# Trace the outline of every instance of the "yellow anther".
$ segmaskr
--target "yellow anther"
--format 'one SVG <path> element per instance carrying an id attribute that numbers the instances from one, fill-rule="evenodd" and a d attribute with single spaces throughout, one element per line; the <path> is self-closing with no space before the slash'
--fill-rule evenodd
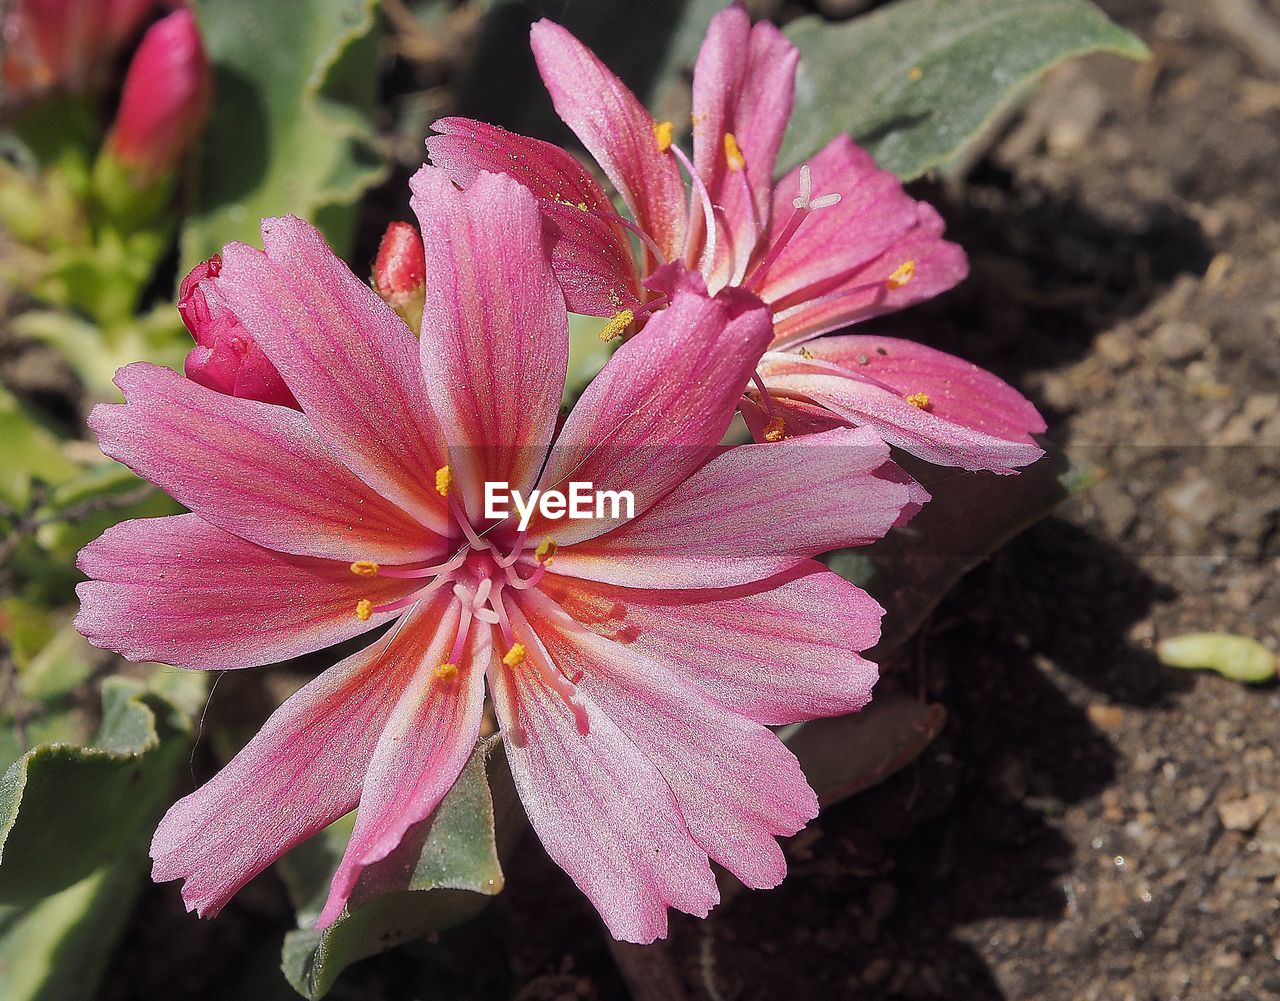
<path id="1" fill-rule="evenodd" d="M 452 680 L 458 675 L 458 668 L 455 664 L 448 662 L 443 662 L 437 666 L 434 672 L 434 677 L 439 680 L 447 682 Z"/>
<path id="2" fill-rule="evenodd" d="M 539 563 L 543 563 L 550 566 L 557 552 L 557 545 L 553 538 L 549 537 L 541 542 L 535 551 L 535 557 Z"/>
<path id="3" fill-rule="evenodd" d="M 436 471 L 435 478 L 435 484 L 437 492 L 443 497 L 447 497 L 451 488 L 452 476 L 450 466 L 446 465 L 441 467 Z"/>
<path id="4" fill-rule="evenodd" d="M 927 410 L 931 403 L 930 397 L 925 392 L 917 392 L 909 395 L 905 396 L 905 400 L 913 406 L 923 410 Z"/>
<path id="5" fill-rule="evenodd" d="M 917 65 L 912 67 L 909 71 L 908 75 L 910 80 L 913 82 L 917 82 L 921 80 L 923 76 L 923 68 Z"/>
<path id="6" fill-rule="evenodd" d="M 353 574 L 364 577 L 372 577 L 377 576 L 379 569 L 379 564 L 371 560 L 359 560 L 350 564 L 350 569 Z"/>
<path id="7" fill-rule="evenodd" d="M 655 121 L 652 126 L 654 136 L 659 152 L 664 153 L 670 149 L 673 141 L 673 123 L 669 121 L 659 122 Z"/>
<path id="8" fill-rule="evenodd" d="M 723 143 L 726 160 L 729 168 L 736 171 L 745 168 L 745 159 L 741 151 L 734 134 L 727 131 L 724 136 Z"/>
<path id="9" fill-rule="evenodd" d="M 502 658 L 502 663 L 509 668 L 514 668 L 518 666 L 525 660 L 526 652 L 524 645 L 516 641 Z"/>
<path id="10" fill-rule="evenodd" d="M 600 331 L 599 336 L 601 341 L 607 343 L 622 335 L 634 321 L 635 315 L 631 309 L 622 309 L 611 318 Z"/>
<path id="11" fill-rule="evenodd" d="M 356 614 L 358 619 L 362 621 L 366 621 L 370 619 L 374 607 L 372 601 L 366 598 L 361 598 L 356 605 Z"/>
<path id="12" fill-rule="evenodd" d="M 799 353 L 801 357 L 807 360 L 810 360 L 814 358 L 813 352 L 802 346 L 799 349 Z"/>
<path id="13" fill-rule="evenodd" d="M 908 259 L 901 264 L 891 274 L 886 281 L 887 287 L 891 290 L 899 289 L 906 285 L 913 279 L 916 269 L 916 262 L 912 259 Z"/>
<path id="14" fill-rule="evenodd" d="M 585 202 L 578 202 L 577 207 L 580 211 L 585 212 L 589 211 L 589 205 Z"/>
<path id="15" fill-rule="evenodd" d="M 781 441 L 784 436 L 785 430 L 785 424 L 782 416 L 776 416 L 769 421 L 764 430 L 764 437 L 766 441 L 771 442 Z"/>

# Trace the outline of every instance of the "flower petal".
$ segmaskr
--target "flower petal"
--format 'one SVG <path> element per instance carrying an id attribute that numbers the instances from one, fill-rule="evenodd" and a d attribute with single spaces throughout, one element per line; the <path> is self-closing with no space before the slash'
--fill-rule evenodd
<path id="1" fill-rule="evenodd" d="M 422 227 L 427 275 L 421 360 L 428 396 L 441 421 L 450 450 L 450 461 L 467 469 L 461 480 L 469 511 L 477 517 L 482 509 L 482 482 L 499 482 L 526 492 L 535 481 L 554 430 L 564 388 L 568 354 L 567 312 L 547 255 L 541 219 L 533 194 L 508 177 L 482 173 L 465 192 L 459 191 L 440 168 L 424 167 L 414 176 L 412 205 Z"/>
<path id="2" fill-rule="evenodd" d="M 933 400 L 916 397 L 917 390 L 911 388 L 904 394 L 874 379 L 829 362 L 788 353 L 770 352 L 762 360 L 758 371 L 779 408 L 786 412 L 784 397 L 797 397 L 822 406 L 854 426 L 869 426 L 889 443 L 933 464 L 1008 474 L 1038 459 L 1044 452 L 1024 434 L 1016 441 L 949 419 L 933 410 Z M 955 410 L 967 416 L 973 412 L 962 406 Z"/>
<path id="3" fill-rule="evenodd" d="M 674 157 L 660 150 L 653 131 L 654 121 L 632 92 L 589 50 L 562 26 L 544 18 L 531 27 L 531 42 L 538 68 L 558 113 L 600 165 L 628 205 L 639 227 L 652 237 L 668 261 L 683 253 L 687 213 L 684 185 Z"/>
<path id="4" fill-rule="evenodd" d="M 209 389 L 160 366 L 139 362 L 120 369 L 115 379 L 127 399 L 126 405 L 103 404 L 94 408 L 87 423 L 98 435 L 103 452 L 156 484 L 207 521 L 252 542 L 283 552 L 349 561 L 364 558 L 400 563 L 439 556 L 446 542 L 379 495 L 329 454 L 321 437 L 303 415 L 286 407 L 232 397 Z"/>
<path id="5" fill-rule="evenodd" d="M 818 802 L 796 759 L 773 732 L 718 705 L 702 688 L 632 647 L 617 644 L 578 626 L 547 598 L 535 594 L 521 598 L 521 606 L 555 664 L 568 675 L 582 675 L 577 690 L 607 714 L 667 781 L 691 834 L 700 847 L 751 887 L 775 887 L 785 876 L 786 864 L 775 836 L 794 834 L 818 813 Z"/>
<path id="6" fill-rule="evenodd" d="M 741 445 L 725 450 L 637 519 L 584 543 L 561 547 L 553 572 L 631 587 L 684 588 L 725 587 L 763 579 L 793 567 L 798 560 L 840 548 L 868 544 L 886 535 L 911 497 L 907 487 L 875 475 L 890 453 L 878 434 L 868 429 L 839 429 L 773 443 Z"/>
<path id="7" fill-rule="evenodd" d="M 935 297 L 958 284 L 968 273 L 967 258 L 960 246 L 940 238 L 945 224 L 935 210 L 925 203 L 916 203 L 917 225 L 910 229 L 878 257 L 860 267 L 781 300 L 773 298 L 776 292 L 768 287 L 762 292 L 774 311 L 775 347 L 794 345 L 818 335 L 875 316 L 900 310 Z M 912 277 L 903 284 L 892 280 L 905 265 L 912 269 Z"/>
<path id="8" fill-rule="evenodd" d="M 451 679 L 436 678 L 436 668 L 447 659 L 459 621 L 457 602 L 451 602 L 428 646 L 420 656 L 416 670 L 387 721 L 367 768 L 355 827 L 333 881 L 330 894 L 315 926 L 323 930 L 339 917 L 365 867 L 386 858 L 400 843 L 409 828 L 429 816 L 453 785 L 472 752 L 479 736 L 483 704 L 485 669 L 493 658 L 488 629 L 473 631 L 471 646 Z"/>
<path id="9" fill-rule="evenodd" d="M 688 590 L 630 589 L 548 575 L 542 589 L 571 616 L 593 632 L 664 664 L 669 664 L 706 689 L 718 704 L 762 724 L 777 725 L 859 711 L 869 700 L 877 677 L 876 665 L 858 655 L 878 642 L 883 609 L 866 593 L 817 562 L 803 561 L 790 571 L 766 581 L 730 589 Z"/>
<path id="10" fill-rule="evenodd" d="M 243 885 L 294 846 L 353 809 L 359 796 L 361 781 L 382 729 L 413 671 L 413 660 L 435 622 L 426 608 L 406 623 L 389 652 L 386 637 L 325 671 L 285 702 L 246 746 L 209 782 L 171 807 L 152 840 L 153 878 L 158 882 L 183 878 L 183 901 L 203 917 L 213 917 Z"/>
<path id="11" fill-rule="evenodd" d="M 213 281 L 217 294 L 241 321 L 277 369 L 324 441 L 331 452 L 369 485 L 435 531 L 446 531 L 449 522 L 444 502 L 434 489 L 434 472 L 443 462 L 443 445 L 422 384 L 417 339 L 390 307 L 331 252 L 316 228 L 294 216 L 264 220 L 262 230 L 265 252 L 236 243 L 224 248 L 222 271 Z"/>
<path id="12" fill-rule="evenodd" d="M 729 426 L 738 400 L 771 333 L 768 314 L 755 297 L 730 288 L 713 299 L 688 291 L 676 291 L 671 305 L 648 321 L 641 333 L 624 343 L 584 392 L 565 423 L 538 485 L 563 489 L 568 482 L 591 482 L 597 490 L 632 490 L 637 515 L 676 486 L 707 460 Z M 600 535 L 621 519 L 558 521 L 555 536 L 562 545 Z M 554 526 L 539 515 L 529 532 L 546 534 Z"/>
<path id="13" fill-rule="evenodd" d="M 531 823 L 549 856 L 568 874 L 595 906 L 615 938 L 645 945 L 667 934 L 667 907 L 704 917 L 719 899 L 718 890 L 705 853 L 692 839 L 668 784 L 657 769 L 605 713 L 584 698 L 587 732 L 579 731 L 574 714 L 531 666 L 493 669 L 489 680 L 516 788 Z M 533 657 L 540 656 L 531 630 L 522 622 L 513 625 Z"/>
<path id="14" fill-rule="evenodd" d="M 552 265 L 570 312 L 608 317 L 641 304 L 639 278 L 627 235 L 621 226 L 600 216 L 616 212 L 609 198 L 579 160 L 553 144 L 512 133 L 495 126 L 464 118 L 444 118 L 431 125 L 438 133 L 425 141 L 433 163 L 447 171 L 451 179 L 462 188 L 470 187 L 481 171 L 508 175 L 533 192 L 550 227 Z"/>
<path id="15" fill-rule="evenodd" d="M 207 523 L 193 513 L 162 518 L 134 520 L 115 525 L 81 551 L 77 566 L 92 579 L 77 586 L 81 604 L 75 627 L 94 645 L 114 651 L 133 661 L 152 661 L 199 669 L 237 669 L 282 661 L 341 642 L 390 620 L 394 613 L 376 613 L 366 622 L 355 615 L 355 601 L 364 596 L 380 605 L 411 593 L 421 582 L 377 578 L 357 581 L 346 563 L 277 553 L 245 541 Z"/>

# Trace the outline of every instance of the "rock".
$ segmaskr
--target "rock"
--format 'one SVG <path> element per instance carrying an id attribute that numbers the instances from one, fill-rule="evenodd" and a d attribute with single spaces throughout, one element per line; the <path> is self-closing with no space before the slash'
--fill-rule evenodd
<path id="1" fill-rule="evenodd" d="M 1160 357 L 1171 362 L 1186 362 L 1204 353 L 1211 343 L 1209 331 L 1200 325 L 1188 322 L 1174 320 L 1161 325 L 1152 336 L 1152 345 Z"/>
<path id="2" fill-rule="evenodd" d="M 1255 828 L 1268 811 L 1269 805 L 1266 797 L 1259 792 L 1239 799 L 1222 802 L 1217 805 L 1217 811 L 1222 824 L 1227 830 L 1247 832 Z"/>

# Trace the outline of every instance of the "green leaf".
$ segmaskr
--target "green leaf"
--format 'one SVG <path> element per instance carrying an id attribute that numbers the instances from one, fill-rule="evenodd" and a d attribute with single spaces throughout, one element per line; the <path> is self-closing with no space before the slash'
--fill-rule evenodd
<path id="1" fill-rule="evenodd" d="M 141 887 L 146 871 L 146 857 L 138 851 L 26 909 L 0 907 L 0 996 L 9 1001 L 63 1001 L 93 997 Z"/>
<path id="2" fill-rule="evenodd" d="M 909 180 L 945 163 L 959 152 L 1045 71 L 1065 58 L 1103 51 L 1142 60 L 1150 54 L 1139 39 L 1116 25 L 1087 0 L 901 0 L 866 16 L 833 26 L 811 16 L 792 23 L 786 32 L 802 53 L 794 113 L 780 162 L 793 165 L 814 153 L 833 137 L 846 131 L 874 154 L 880 165 Z"/>
<path id="3" fill-rule="evenodd" d="M 877 696 L 866 709 L 854 714 L 808 722 L 785 734 L 786 743 L 799 760 L 806 776 L 824 808 L 877 784 L 916 758 L 941 731 L 947 715 L 941 705 L 925 703 L 898 693 Z"/>
<path id="4" fill-rule="evenodd" d="M 494 755 L 490 763 L 498 790 L 498 810 L 486 776 L 486 760 L 498 741 L 481 741 L 458 780 L 432 816 L 408 832 L 396 852 L 364 871 L 353 893 L 348 912 L 322 933 L 306 927 L 289 933 L 284 942 L 282 965 L 287 979 L 304 998 L 322 998 L 349 964 L 404 942 L 460 924 L 479 913 L 505 883 L 500 860 L 512 842 L 499 840 L 494 830 L 512 828 L 509 811 L 519 809 L 502 756 Z M 313 922 L 326 894 L 328 881 L 344 848 L 351 827 L 349 817 L 300 848 L 279 864 L 304 925 Z"/>
<path id="5" fill-rule="evenodd" d="M 198 11 L 215 73 L 215 102 L 197 170 L 194 215 L 184 229 L 181 244 L 184 271 L 234 239 L 257 244 L 260 218 L 289 213 L 320 223 L 339 257 L 345 252 L 354 218 L 350 209 L 362 193 L 386 176 L 387 166 L 371 122 L 377 79 L 375 0 L 292 0 L 288 3 L 265 3 L 260 0 L 205 0 Z"/>
<path id="6" fill-rule="evenodd" d="M 897 529 L 870 547 L 840 551 L 825 558 L 829 565 L 842 576 L 867 590 L 886 609 L 880 643 L 868 656 L 881 661 L 912 636 L 960 577 L 1017 534 L 1049 514 L 1058 504 L 1096 479 L 1091 466 L 1075 463 L 1051 446 L 1047 455 L 1015 476 L 965 472 L 933 466 L 902 456 L 899 462 L 927 488 L 933 498 L 905 528 Z"/>
<path id="7" fill-rule="evenodd" d="M 35 747 L 13 763 L 0 780 L 0 902 L 26 905 L 74 884 L 135 846 L 140 830 L 151 823 L 168 798 L 172 780 L 190 734 L 189 717 L 140 681 L 109 677 L 102 686 L 102 725 L 91 747 L 53 743 Z"/>
<path id="8" fill-rule="evenodd" d="M 16 510 L 23 510 L 30 500 L 33 483 L 57 484 L 73 477 L 79 472 L 79 467 L 63 455 L 58 439 L 26 413 L 19 401 L 7 390 L 0 386 L 0 439 L 4 444 L 4 458 L 0 465 L 0 503 Z"/>
<path id="9" fill-rule="evenodd" d="M 1260 683 L 1272 680 L 1277 674 L 1277 655 L 1261 643 L 1248 637 L 1226 633 L 1200 632 L 1171 637 L 1158 644 L 1156 654 L 1161 663 L 1174 668 L 1198 670 L 1212 670 L 1231 680 L 1247 683 Z"/>

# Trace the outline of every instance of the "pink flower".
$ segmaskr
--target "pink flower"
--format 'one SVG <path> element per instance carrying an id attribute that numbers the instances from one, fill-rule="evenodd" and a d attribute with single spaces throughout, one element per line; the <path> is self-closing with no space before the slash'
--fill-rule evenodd
<path id="1" fill-rule="evenodd" d="M 152 25 L 143 37 L 127 71 L 117 117 L 106 144 L 114 156 L 142 182 L 150 182 L 175 170 L 203 127 L 209 111 L 210 89 L 209 68 L 194 13 L 181 8 Z"/>
<path id="2" fill-rule="evenodd" d="M 764 415 L 751 423 L 758 436 L 772 440 L 803 431 L 815 419 L 824 426 L 870 425 L 890 443 L 941 464 L 1009 472 L 1043 454 L 1030 437 L 1046 428 L 1034 406 L 996 377 L 950 356 L 892 339 L 874 338 L 874 366 L 849 361 L 865 353 L 866 342 L 834 337 L 825 343 L 821 364 L 796 370 L 796 350 L 818 335 L 931 298 L 959 282 L 968 270 L 963 250 L 942 238 L 943 221 L 932 207 L 908 197 L 899 181 L 844 135 L 775 183 L 773 170 L 791 109 L 798 52 L 771 23 L 751 25 L 746 9 L 737 3 L 715 15 L 696 64 L 693 86 L 693 156 L 676 144 L 672 122 L 655 122 L 625 85 L 563 27 L 543 19 L 532 27 L 533 54 L 557 109 L 627 203 L 632 219 L 618 217 L 606 193 L 573 157 L 553 145 L 466 119 L 442 119 L 427 144 L 432 160 L 465 186 L 482 170 L 511 174 L 535 194 L 554 230 L 553 262 L 571 311 L 612 318 L 607 334 L 636 330 L 639 319 L 666 305 L 670 292 L 696 271 L 713 294 L 726 287 L 742 287 L 765 301 L 773 316 L 772 346 L 743 408 Z M 628 233 L 638 236 L 644 249 L 640 263 L 632 255 Z"/>
<path id="3" fill-rule="evenodd" d="M 98 84 L 124 44 L 128 42 L 155 4 L 155 0 L 15 0 L 7 6 L 3 24 L 4 39 L 2 73 L 7 90 L 13 95 L 28 95 L 56 87 L 76 92 Z"/>
<path id="4" fill-rule="evenodd" d="M 737 401 L 771 335 L 767 310 L 733 288 L 711 297 L 678 290 L 644 335 L 624 344 L 556 432 L 567 363 L 567 316 L 534 197 L 507 178 L 484 175 L 462 193 L 436 168 L 423 168 L 412 183 L 426 251 L 427 295 L 421 344 L 387 305 L 333 256 L 314 229 L 293 217 L 264 223 L 265 252 L 233 243 L 209 286 L 249 331 L 299 402 L 301 412 L 217 393 L 152 364 L 129 365 L 117 377 L 128 403 L 96 408 L 89 420 L 105 452 L 167 490 L 193 513 L 115 526 L 82 552 L 79 629 L 95 643 L 133 658 L 213 670 L 279 662 L 396 623 L 293 695 L 220 774 L 168 811 L 152 844 L 156 880 L 183 878 L 187 907 L 212 916 L 246 882 L 290 848 L 357 806 L 360 814 L 319 925 L 336 920 L 365 868 L 385 858 L 440 802 L 477 742 L 487 686 L 522 803 L 546 849 L 595 904 L 615 936 L 644 943 L 666 933 L 668 906 L 703 916 L 718 899 L 709 857 L 757 888 L 776 885 L 786 868 L 775 837 L 797 832 L 818 809 L 795 759 L 767 725 L 854 711 L 867 703 L 877 670 L 858 654 L 876 642 L 880 609 L 866 594 L 811 559 L 815 554 L 880 538 L 913 499 L 882 442 L 865 430 L 841 429 L 777 445 L 719 448 Z M 571 480 L 634 493 L 634 518 L 614 511 L 586 521 L 536 516 L 527 529 L 483 517 L 483 484 L 552 488 Z"/>
<path id="5" fill-rule="evenodd" d="M 194 268 L 181 282 L 177 307 L 185 325 L 198 344 L 186 357 L 185 371 L 188 378 L 208 388 L 230 396 L 282 405 L 298 409 L 298 404 L 275 368 L 242 323 L 222 302 L 210 281 L 219 275 L 223 263 L 220 255 L 215 255 Z"/>

